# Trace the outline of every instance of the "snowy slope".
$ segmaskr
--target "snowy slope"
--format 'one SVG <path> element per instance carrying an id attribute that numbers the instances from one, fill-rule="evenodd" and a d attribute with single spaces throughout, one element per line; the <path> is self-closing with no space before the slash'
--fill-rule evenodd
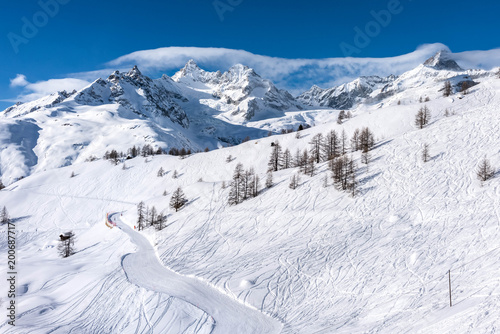
<path id="1" fill-rule="evenodd" d="M 6 205 L 17 222 L 20 290 L 18 327 L 13 329 L 4 324 L 0 328 L 7 333 L 86 332 L 174 332 L 205 333 L 224 316 L 203 305 L 195 305 L 188 299 L 148 285 L 140 286 L 127 273 L 126 254 L 141 251 L 120 228 L 109 230 L 104 225 L 105 212 L 123 212 L 123 222 L 133 225 L 136 219 L 136 204 L 142 200 L 168 214 L 168 226 L 161 232 L 145 231 L 164 266 L 186 277 L 196 277 L 200 283 L 218 290 L 222 299 L 232 298 L 271 317 L 282 326 L 281 333 L 489 333 L 498 331 L 500 278 L 500 184 L 498 176 L 481 187 L 474 173 L 479 161 L 486 154 L 498 168 L 500 81 L 488 73 L 474 78 L 477 83 L 467 95 L 455 94 L 445 99 L 439 91 L 444 81 L 421 78 L 422 84 L 399 91 L 381 103 L 360 106 L 353 111 L 354 117 L 341 125 L 334 123 L 337 111 L 319 112 L 316 127 L 304 131 L 299 140 L 292 134 L 262 138 L 236 146 L 193 155 L 185 159 L 169 156 L 126 160 L 126 169 L 104 161 L 80 162 L 63 168 L 42 170 L 0 191 L 0 204 Z M 323 176 L 328 175 L 326 163 L 319 164 L 316 176 L 301 176 L 300 186 L 295 190 L 288 189 L 289 178 L 298 171 L 291 169 L 274 173 L 274 187 L 237 206 L 227 206 L 228 188 L 222 188 L 223 181 L 227 184 L 237 163 L 253 167 L 264 180 L 272 140 L 293 151 L 306 148 L 315 133 L 345 129 L 349 136 L 361 126 L 369 126 L 376 135 L 377 142 L 369 169 L 359 162 L 359 153 L 352 154 L 359 164 L 360 195 L 353 198 L 330 185 L 323 189 Z M 59 259 L 54 247 L 59 234 L 70 229 L 76 233 L 78 253 L 66 259 Z M 418 103 L 418 96 L 429 96 L 433 122 L 419 131 L 414 126 L 414 115 L 423 104 Z M 177 213 L 168 208 L 169 197 L 161 196 L 165 190 L 170 194 L 181 185 L 189 200 L 188 205 Z M 289 124 L 305 114 L 291 112 L 282 117 L 259 123 Z M 431 162 L 422 163 L 420 153 L 424 142 L 431 145 Z M 454 307 L 449 306 L 447 271 L 451 269 Z M 160 166 L 169 172 L 162 179 L 156 176 Z M 179 171 L 179 179 L 170 178 L 174 170 Z M 446 107 L 455 115 L 443 117 Z M 229 154 L 235 158 L 231 163 L 225 161 Z"/>

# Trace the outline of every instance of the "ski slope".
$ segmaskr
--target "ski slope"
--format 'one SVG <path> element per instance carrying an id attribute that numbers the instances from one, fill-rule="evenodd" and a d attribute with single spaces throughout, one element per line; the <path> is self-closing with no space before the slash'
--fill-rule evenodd
<path id="1" fill-rule="evenodd" d="M 500 180 L 498 176 L 481 186 L 474 173 L 480 161 L 486 154 L 493 166 L 500 168 L 500 80 L 486 76 L 464 96 L 441 97 L 437 85 L 403 91 L 383 105 L 360 106 L 342 126 L 333 122 L 335 110 L 297 139 L 295 133 L 253 140 L 237 146 L 196 154 L 184 159 L 171 156 L 136 158 L 115 166 L 106 161 L 79 163 L 67 167 L 40 171 L 0 191 L 0 205 L 6 205 L 17 224 L 19 267 L 18 326 L 12 329 L 2 322 L 1 333 L 208 333 L 212 330 L 231 333 L 222 326 L 233 326 L 228 310 L 237 315 L 241 331 L 248 317 L 252 325 L 288 333 L 493 333 L 499 331 L 500 307 Z M 354 198 L 333 188 L 331 180 L 325 189 L 322 180 L 328 174 L 326 162 L 318 165 L 314 177 L 302 175 L 297 190 L 287 188 L 295 169 L 274 172 L 274 187 L 262 190 L 259 196 L 233 207 L 227 204 L 229 189 L 221 186 L 229 182 L 236 164 L 253 167 L 264 181 L 271 145 L 276 139 L 289 150 L 304 149 L 315 134 L 344 129 L 349 136 L 361 126 L 369 126 L 378 140 L 369 166 L 361 165 L 359 153 L 352 153 L 359 167 L 360 194 Z M 123 223 L 111 230 L 104 226 L 105 212 L 123 212 L 123 222 L 136 222 L 136 205 L 142 200 L 168 215 L 167 227 L 161 231 L 150 229 L 136 233 Z M 62 260 L 56 250 L 58 235 L 68 230 L 75 231 L 77 254 Z M 418 96 L 430 96 L 431 124 L 420 131 L 414 127 L 414 114 L 423 104 L 418 103 Z M 177 213 L 168 208 L 169 195 L 180 185 L 190 202 Z M 424 164 L 419 156 L 424 143 L 430 143 L 431 160 Z M 447 270 L 451 270 L 453 307 L 449 307 Z M 201 293 L 185 293 L 186 281 Z M 167 171 L 163 179 L 156 176 L 160 166 Z M 454 114 L 444 118 L 446 107 Z M 0 267 L 0 276 L 5 276 L 6 268 Z M 6 245 L 1 243 L 0 252 L 6 252 Z M 172 179 L 174 169 L 180 177 Z"/>
<path id="2" fill-rule="evenodd" d="M 210 315 L 209 319 L 213 321 L 210 333 L 280 333 L 282 326 L 278 321 L 240 303 L 209 286 L 205 283 L 193 277 L 186 277 L 178 274 L 164 267 L 159 261 L 155 250 L 147 238 L 137 232 L 117 218 L 115 214 L 111 219 L 118 222 L 118 227 L 129 236 L 131 240 L 138 248 L 136 253 L 126 255 L 122 260 L 122 266 L 129 281 L 148 290 L 168 294 L 194 305 Z"/>

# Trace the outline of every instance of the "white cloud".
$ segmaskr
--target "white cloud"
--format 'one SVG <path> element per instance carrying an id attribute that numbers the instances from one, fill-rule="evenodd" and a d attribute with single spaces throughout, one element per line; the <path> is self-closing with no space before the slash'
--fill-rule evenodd
<path id="1" fill-rule="evenodd" d="M 10 86 L 13 87 L 23 87 L 29 84 L 30 83 L 26 80 L 26 76 L 22 74 L 17 74 L 15 78 L 14 79 L 10 79 Z"/>
<path id="2" fill-rule="evenodd" d="M 74 78 L 52 79 L 44 81 L 39 81 L 35 83 L 30 83 L 23 74 L 18 74 L 15 79 L 11 79 L 11 87 L 24 87 L 23 92 L 14 99 L 6 100 L 12 102 L 16 101 L 27 102 L 49 95 L 58 91 L 66 90 L 70 92 L 74 89 L 78 90 L 88 85 L 90 82 L 80 79 Z"/>
<path id="3" fill-rule="evenodd" d="M 361 76 L 373 75 L 386 76 L 392 74 L 398 75 L 419 65 L 438 51 L 444 49 L 448 50 L 447 46 L 439 43 L 422 45 L 413 52 L 400 56 L 381 58 L 350 58 L 300 59 L 289 59 L 257 55 L 246 51 L 221 48 L 169 47 L 134 52 L 120 57 L 107 63 L 105 69 L 70 74 L 68 79 L 53 79 L 32 83 L 28 82 L 24 75 L 18 74 L 11 82 L 11 87 L 24 87 L 24 90 L 15 101 L 29 101 L 63 89 L 69 91 L 82 88 L 99 77 L 106 77 L 116 69 L 123 71 L 128 69 L 137 64 L 143 73 L 154 77 L 166 72 L 172 72 L 182 68 L 189 59 L 194 59 L 203 69 L 224 71 L 236 64 L 243 64 L 253 68 L 263 77 L 272 80 L 278 87 L 286 89 L 294 94 L 298 94 L 308 89 L 314 84 L 326 88 L 347 82 Z M 462 68 L 480 68 L 489 70 L 496 66 L 500 65 L 500 49 L 484 51 L 470 51 L 452 54 Z"/>
<path id="4" fill-rule="evenodd" d="M 449 49 L 445 45 L 437 43 L 420 46 L 415 52 L 400 56 L 383 58 L 350 58 L 300 59 L 288 59 L 258 55 L 242 50 L 236 50 L 220 48 L 170 47 L 134 52 L 120 57 L 107 63 L 107 67 L 130 67 L 137 64 L 144 73 L 164 71 L 181 68 L 189 59 L 193 59 L 203 68 L 226 70 L 233 65 L 240 63 L 253 68 L 263 77 L 270 79 L 280 87 L 288 89 L 295 93 L 303 91 L 309 88 L 314 84 L 324 87 L 330 87 L 364 75 L 373 75 L 386 76 L 392 74 L 400 74 L 417 66 L 438 51 L 444 49 Z"/>

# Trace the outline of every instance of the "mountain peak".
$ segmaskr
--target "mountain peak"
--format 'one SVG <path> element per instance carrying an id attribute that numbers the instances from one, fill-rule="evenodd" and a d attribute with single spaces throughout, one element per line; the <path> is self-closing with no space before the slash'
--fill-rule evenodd
<path id="1" fill-rule="evenodd" d="M 125 75 L 134 78 L 136 78 L 142 76 L 142 74 L 140 70 L 138 69 L 137 65 L 133 65 L 135 66 Z"/>
<path id="2" fill-rule="evenodd" d="M 456 62 L 452 57 L 451 53 L 447 50 L 441 50 L 431 57 L 424 62 L 424 66 L 440 70 L 464 71 Z"/>

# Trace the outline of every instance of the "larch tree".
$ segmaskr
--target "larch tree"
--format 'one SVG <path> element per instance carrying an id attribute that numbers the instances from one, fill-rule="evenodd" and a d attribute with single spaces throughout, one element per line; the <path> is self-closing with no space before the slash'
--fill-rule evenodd
<path id="1" fill-rule="evenodd" d="M 419 129 L 423 129 L 430 121 L 431 115 L 429 108 L 427 106 L 423 106 L 425 107 L 420 108 L 415 117 L 415 124 Z"/>
<path id="2" fill-rule="evenodd" d="M 145 212 L 145 205 L 143 201 L 142 201 L 138 204 L 137 208 L 138 218 L 137 223 L 137 227 L 138 231 L 140 231 L 144 229 L 145 225 L 145 219 L 146 221 Z"/>
<path id="3" fill-rule="evenodd" d="M 364 127 L 361 131 L 360 133 L 359 140 L 360 150 L 361 148 L 362 152 L 367 152 L 372 149 L 375 144 L 374 134 L 371 131 L 368 127 Z"/>
<path id="4" fill-rule="evenodd" d="M 322 161 L 323 141 L 323 136 L 320 132 L 313 137 L 309 143 L 311 145 L 310 154 L 312 156 L 316 163 L 320 163 Z"/>
<path id="5" fill-rule="evenodd" d="M 451 82 L 447 80 L 446 82 L 445 80 L 443 91 L 443 96 L 446 97 L 450 96 L 452 93 L 452 87 Z"/>
<path id="6" fill-rule="evenodd" d="M 427 143 L 425 143 L 423 147 L 421 157 L 423 162 L 428 162 L 430 158 L 430 145 Z"/>
<path id="7" fill-rule="evenodd" d="M 289 149 L 286 149 L 283 153 L 281 159 L 281 166 L 283 169 L 287 169 L 292 167 L 292 156 Z"/>
<path id="8" fill-rule="evenodd" d="M 481 183 L 482 184 L 495 176 L 495 171 L 487 157 L 485 156 L 481 162 L 476 172 L 476 174 Z"/>
<path id="9" fill-rule="evenodd" d="M 299 176 L 298 174 L 294 174 L 290 179 L 289 188 L 295 190 L 298 186 L 300 181 L 299 180 Z"/>
<path id="10" fill-rule="evenodd" d="M 245 174 L 242 163 L 238 163 L 235 168 L 233 175 L 232 181 L 230 185 L 230 189 L 228 201 L 229 205 L 235 205 L 240 203 L 243 201 L 245 189 L 244 188 L 244 178 Z"/>
<path id="11" fill-rule="evenodd" d="M 186 196 L 185 195 L 180 186 L 174 192 L 172 195 L 170 202 L 170 207 L 176 211 L 176 212 L 183 207 L 184 207 L 187 202 Z"/>
<path id="12" fill-rule="evenodd" d="M 280 168 L 280 162 L 282 158 L 281 154 L 282 156 L 281 147 L 278 141 L 272 143 L 272 149 L 271 154 L 268 165 L 270 170 L 274 171 L 278 171 Z"/>
<path id="13" fill-rule="evenodd" d="M 341 154 L 344 155 L 347 153 L 349 147 L 348 146 L 348 138 L 346 133 L 344 129 L 343 128 L 340 139 L 340 144 Z"/>
<path id="14" fill-rule="evenodd" d="M 357 151 L 361 149 L 360 140 L 361 131 L 359 129 L 355 129 L 355 130 L 351 139 L 351 148 L 353 152 Z"/>
<path id="15" fill-rule="evenodd" d="M 339 156 L 339 151 L 340 143 L 338 134 L 335 130 L 331 130 L 326 136 L 325 140 L 324 151 L 324 156 L 325 156 L 327 160 L 331 160 Z"/>
<path id="16" fill-rule="evenodd" d="M 0 224 L 6 224 L 10 222 L 10 218 L 7 210 L 5 206 L 4 206 L 1 211 L 0 214 Z"/>
<path id="17" fill-rule="evenodd" d="M 267 188 L 271 188 L 273 185 L 273 175 L 272 171 L 268 171 L 267 174 L 266 178 L 266 182 L 265 184 Z"/>
<path id="18" fill-rule="evenodd" d="M 159 177 L 163 177 L 164 173 L 164 170 L 161 166 L 157 173 L 158 178 Z"/>
<path id="19" fill-rule="evenodd" d="M 60 242 L 58 246 L 58 251 L 60 255 L 64 258 L 68 257 L 74 254 L 75 254 L 74 244 L 75 238 L 75 234 L 71 231 L 60 235 Z"/>

